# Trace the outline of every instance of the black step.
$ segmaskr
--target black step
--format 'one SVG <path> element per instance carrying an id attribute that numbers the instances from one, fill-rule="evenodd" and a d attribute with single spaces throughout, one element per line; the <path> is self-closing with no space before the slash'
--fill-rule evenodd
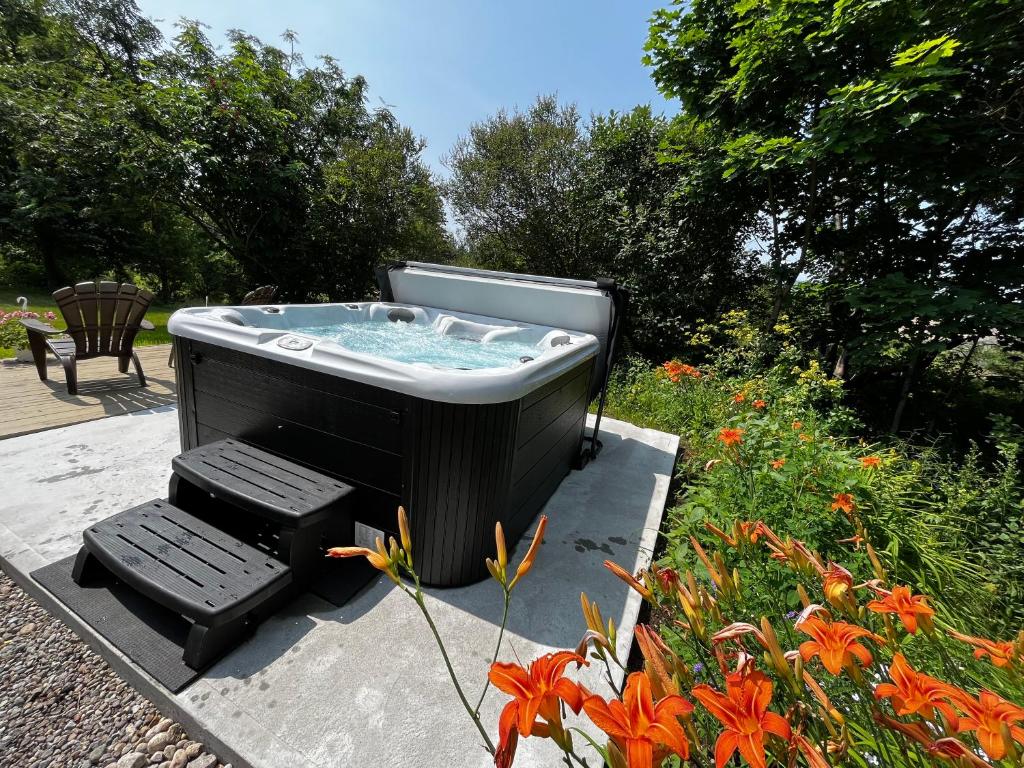
<path id="1" fill-rule="evenodd" d="M 75 581 L 82 585 L 90 556 L 120 580 L 155 601 L 203 625 L 216 626 L 239 620 L 292 584 L 292 572 L 289 566 L 242 542 L 165 501 L 154 500 L 112 516 L 85 530 L 83 547 L 76 565 Z"/>
<path id="2" fill-rule="evenodd" d="M 323 521 L 339 511 L 338 505 L 354 491 L 353 487 L 335 479 L 237 440 L 226 439 L 195 448 L 174 458 L 172 464 L 175 474 L 200 489 L 238 508 L 291 528 L 299 528 Z"/>

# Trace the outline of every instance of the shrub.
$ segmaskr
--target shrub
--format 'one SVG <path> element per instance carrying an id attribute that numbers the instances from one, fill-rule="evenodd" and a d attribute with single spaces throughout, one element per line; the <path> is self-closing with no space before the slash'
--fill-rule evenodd
<path id="1" fill-rule="evenodd" d="M 28 349 L 28 340 L 26 332 L 18 319 L 40 319 L 40 314 L 35 312 L 20 310 L 7 311 L 0 309 L 0 348 L 13 349 Z M 46 311 L 43 316 L 45 320 L 52 321 L 56 319 L 56 315 L 50 311 Z"/>

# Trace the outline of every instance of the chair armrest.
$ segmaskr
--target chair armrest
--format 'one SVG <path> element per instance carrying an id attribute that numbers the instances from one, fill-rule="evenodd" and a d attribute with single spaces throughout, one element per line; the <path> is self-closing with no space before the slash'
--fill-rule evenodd
<path id="1" fill-rule="evenodd" d="M 19 318 L 19 322 L 28 330 L 46 335 L 52 335 L 61 334 L 61 332 L 51 326 L 36 319 Z"/>
<path id="2" fill-rule="evenodd" d="M 146 319 L 142 319 L 140 322 L 140 329 L 146 331 L 151 331 L 155 330 L 155 325 L 150 321 Z"/>

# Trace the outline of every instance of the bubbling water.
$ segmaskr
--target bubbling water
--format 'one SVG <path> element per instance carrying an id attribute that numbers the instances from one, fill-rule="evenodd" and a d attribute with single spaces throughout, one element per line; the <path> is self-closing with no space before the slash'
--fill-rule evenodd
<path id="1" fill-rule="evenodd" d="M 496 340 L 485 343 L 476 340 L 443 335 L 437 332 L 432 326 L 400 322 L 353 322 L 330 325 L 295 328 L 293 332 L 332 341 L 349 350 L 406 363 L 422 363 L 457 369 L 479 369 L 501 367 L 516 367 L 522 364 L 520 358 L 525 357 L 536 358 L 539 354 L 538 346 L 511 340 Z"/>

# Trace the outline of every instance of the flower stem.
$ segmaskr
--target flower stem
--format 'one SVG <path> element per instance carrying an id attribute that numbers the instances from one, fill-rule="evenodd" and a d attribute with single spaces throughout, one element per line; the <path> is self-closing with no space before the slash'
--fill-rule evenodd
<path id="1" fill-rule="evenodd" d="M 508 617 L 511 593 L 507 588 L 504 591 L 504 603 L 503 614 L 497 641 L 493 655 L 491 665 L 496 662 L 499 654 Z M 484 700 L 490 684 L 490 680 L 488 675 L 478 701 L 474 710 L 474 715 L 479 715 L 480 708 Z"/>
<path id="2" fill-rule="evenodd" d="M 495 748 L 486 730 L 483 726 L 478 715 L 473 710 L 462 689 L 448 655 L 441 637 L 425 605 L 418 578 L 415 578 L 416 586 L 416 592 L 412 595 L 403 585 L 402 589 L 412 596 L 422 613 L 429 627 L 440 650 L 448 672 L 457 693 L 464 707 L 471 718 L 484 741 L 486 748 L 492 756 L 495 752 Z"/>

